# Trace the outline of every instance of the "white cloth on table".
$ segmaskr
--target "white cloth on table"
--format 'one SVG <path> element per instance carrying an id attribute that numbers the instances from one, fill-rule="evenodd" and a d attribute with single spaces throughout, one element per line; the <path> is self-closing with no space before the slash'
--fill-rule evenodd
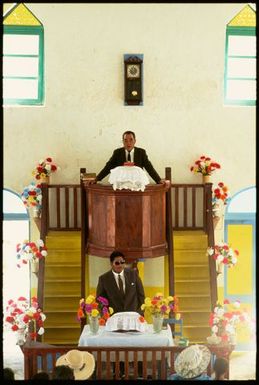
<path id="1" fill-rule="evenodd" d="M 97 334 L 93 334 L 90 332 L 89 325 L 85 325 L 82 333 L 80 337 L 78 346 L 105 347 L 123 347 L 125 346 L 130 347 L 165 347 L 174 346 L 174 343 L 170 326 L 167 324 L 167 329 L 163 329 L 160 333 L 154 333 L 152 324 L 146 324 L 146 332 L 111 332 L 106 330 L 105 326 L 100 326 Z M 133 352 L 129 352 L 129 361 L 134 361 L 134 356 Z M 110 361 L 115 361 L 115 352 L 111 352 L 110 357 Z M 147 352 L 147 360 L 152 361 L 152 352 Z M 168 359 L 168 363 L 170 366 L 170 353 L 166 353 L 166 358 Z M 119 356 L 122 361 L 124 360 L 124 353 L 120 352 Z M 106 361 L 106 353 L 102 352 L 102 360 Z M 138 353 L 138 359 L 142 360 L 142 353 Z M 161 359 L 161 355 L 157 353 L 157 359 Z M 96 356 L 96 351 L 92 353 Z"/>
<path id="2" fill-rule="evenodd" d="M 113 186 L 113 190 L 120 189 L 118 190 L 125 189 L 129 189 L 133 191 L 145 191 L 145 186 L 149 184 L 149 180 L 147 175 L 143 169 L 137 166 L 119 166 L 110 170 L 110 175 L 108 180 Z"/>
<path id="3" fill-rule="evenodd" d="M 129 331 L 134 331 L 145 332 L 147 323 L 145 320 L 142 322 L 139 320 L 140 316 L 140 314 L 136 312 L 118 312 L 113 315 L 109 318 L 108 319 L 105 326 L 105 330 L 108 331 L 116 331 L 120 330 Z"/>

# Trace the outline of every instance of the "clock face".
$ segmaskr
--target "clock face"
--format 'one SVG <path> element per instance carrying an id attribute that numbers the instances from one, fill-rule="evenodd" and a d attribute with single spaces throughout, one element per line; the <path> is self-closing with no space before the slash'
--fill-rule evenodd
<path id="1" fill-rule="evenodd" d="M 140 65 L 134 64 L 128 64 L 127 67 L 127 77 L 130 78 L 136 78 L 140 77 Z"/>

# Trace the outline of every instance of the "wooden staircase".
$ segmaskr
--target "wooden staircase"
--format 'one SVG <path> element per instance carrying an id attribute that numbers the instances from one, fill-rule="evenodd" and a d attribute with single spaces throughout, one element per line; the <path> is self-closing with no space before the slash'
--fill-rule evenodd
<path id="1" fill-rule="evenodd" d="M 208 246 L 208 241 L 206 233 L 202 231 L 186 231 L 175 231 L 173 240 L 174 244 L 175 280 L 175 293 L 179 299 L 179 306 L 183 321 L 183 335 L 189 339 L 190 343 L 202 343 L 206 342 L 206 337 L 211 334 L 208 322 L 211 309 L 210 281 L 208 259 L 206 255 L 206 250 Z"/>
<path id="2" fill-rule="evenodd" d="M 48 255 L 45 261 L 44 298 L 44 312 L 46 315 L 46 320 L 44 323 L 45 332 L 43 335 L 43 342 L 51 344 L 78 344 L 80 333 L 80 322 L 78 322 L 76 316 L 77 310 L 81 296 L 81 231 L 50 231 L 46 237 L 46 245 L 48 249 Z"/>

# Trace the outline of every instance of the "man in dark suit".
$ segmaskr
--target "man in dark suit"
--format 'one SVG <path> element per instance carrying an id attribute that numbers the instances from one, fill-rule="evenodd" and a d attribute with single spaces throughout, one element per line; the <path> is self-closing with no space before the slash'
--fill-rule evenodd
<path id="1" fill-rule="evenodd" d="M 135 133 L 131 131 L 124 132 L 122 137 L 123 141 L 123 147 L 115 149 L 111 157 L 102 170 L 98 174 L 96 178 L 95 182 L 100 181 L 107 176 L 110 172 L 110 170 L 118 166 L 122 166 L 126 162 L 134 162 L 134 165 L 145 169 L 151 177 L 156 183 L 164 183 L 164 182 L 154 168 L 152 164 L 149 160 L 145 150 L 141 148 L 135 146 L 136 140 Z"/>
<path id="2" fill-rule="evenodd" d="M 144 302 L 145 296 L 142 282 L 136 270 L 125 269 L 125 257 L 123 253 L 119 251 L 113 251 L 110 256 L 111 270 L 105 273 L 99 277 L 96 294 L 96 297 L 101 296 L 105 298 L 109 301 L 109 306 L 113 308 L 114 313 L 121 312 L 134 311 L 143 315 L 143 311 L 141 310 L 141 306 Z M 120 376 L 123 380 L 125 370 L 123 362 L 120 362 Z M 138 373 L 141 378 L 143 371 L 142 362 L 138 362 Z"/>
<path id="3" fill-rule="evenodd" d="M 145 297 L 143 285 L 139 276 L 136 270 L 125 269 L 125 258 L 122 252 L 118 251 L 113 251 L 110 257 L 111 270 L 105 273 L 99 277 L 97 288 L 96 297 L 100 296 L 104 297 L 109 301 L 109 305 L 113 308 L 114 312 L 133 311 L 143 314 L 140 308 L 144 301 Z"/>

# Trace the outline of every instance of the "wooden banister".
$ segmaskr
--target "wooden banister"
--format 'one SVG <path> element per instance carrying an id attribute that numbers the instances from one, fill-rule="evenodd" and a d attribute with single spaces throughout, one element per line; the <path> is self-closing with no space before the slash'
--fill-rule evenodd
<path id="1" fill-rule="evenodd" d="M 96 364 L 95 372 L 91 379 L 103 380 L 113 379 L 113 370 L 115 368 L 114 379 L 119 379 L 119 362 L 123 360 L 125 367 L 125 379 L 137 379 L 138 375 L 138 361 L 142 361 L 143 373 L 143 380 L 151 377 L 153 381 L 157 379 L 163 380 L 167 379 L 169 375 L 174 373 L 174 362 L 176 357 L 185 347 L 176 346 L 166 347 L 157 347 L 129 346 L 117 347 L 105 346 L 101 347 L 91 346 L 83 347 L 67 346 L 58 346 L 48 345 L 37 342 L 27 342 L 22 348 L 24 356 L 24 366 L 25 380 L 31 379 L 33 375 L 40 371 L 45 371 L 51 374 L 56 362 L 57 358 L 72 349 L 77 349 L 83 351 L 88 351 L 94 355 Z M 234 345 L 207 345 L 213 357 L 223 357 L 228 360 L 234 348 Z M 213 359 L 212 359 L 207 369 L 207 374 L 211 375 L 212 371 Z M 226 377 L 229 378 L 229 370 Z M 116 365 L 111 365 L 113 361 Z"/>
<path id="2" fill-rule="evenodd" d="M 169 189 L 166 193 L 166 237 L 167 241 L 168 257 L 169 280 L 169 294 L 173 296 L 175 295 L 174 278 L 174 259 L 173 240 L 173 236 L 172 215 L 172 211 L 171 192 L 171 188 L 169 188 Z M 166 166 L 165 173 L 166 180 L 170 180 L 170 184 L 172 179 L 171 174 L 171 168 Z"/>

